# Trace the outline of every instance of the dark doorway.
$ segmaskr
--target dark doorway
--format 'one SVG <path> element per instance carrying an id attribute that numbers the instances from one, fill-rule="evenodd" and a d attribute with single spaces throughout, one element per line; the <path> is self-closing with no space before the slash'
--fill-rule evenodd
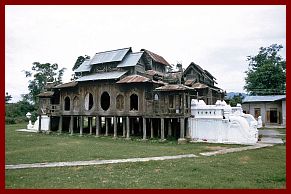
<path id="1" fill-rule="evenodd" d="M 93 95 L 91 93 L 87 93 L 85 97 L 85 110 L 91 110 L 93 106 Z"/>
<path id="2" fill-rule="evenodd" d="M 64 110 L 67 111 L 71 110 L 70 109 L 70 98 L 68 97 L 66 97 L 65 100 Z"/>
<path id="3" fill-rule="evenodd" d="M 277 123 L 278 121 L 277 110 L 270 110 L 270 123 Z"/>
<path id="4" fill-rule="evenodd" d="M 130 97 L 130 110 L 138 110 L 138 96 L 136 94 L 132 94 Z"/>
<path id="5" fill-rule="evenodd" d="M 101 108 L 105 111 L 109 109 L 110 105 L 110 97 L 108 93 L 107 92 L 103 92 L 101 96 Z"/>

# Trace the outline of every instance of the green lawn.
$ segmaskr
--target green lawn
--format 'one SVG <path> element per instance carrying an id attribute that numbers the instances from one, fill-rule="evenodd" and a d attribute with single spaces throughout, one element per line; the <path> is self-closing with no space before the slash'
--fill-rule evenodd
<path id="1" fill-rule="evenodd" d="M 6 170 L 6 188 L 286 188 L 286 150 L 285 145 L 278 145 L 273 147 L 235 153 L 217 156 L 207 157 L 202 156 L 198 158 L 133 163 L 75 167 L 65 167 L 34 169 Z M 197 155 L 202 152 L 218 149 L 223 146 L 232 147 L 237 147 L 237 145 L 205 144 L 202 143 L 178 145 L 175 141 L 169 141 L 164 143 L 160 143 L 156 141 L 127 141 L 121 138 L 114 140 L 110 137 L 96 138 L 93 136 L 86 136 L 82 137 L 65 134 L 60 135 L 56 134 L 42 134 L 19 132 L 14 131 L 17 128 L 25 128 L 25 125 L 6 125 L 6 164 L 67 161 L 101 159 L 112 159 L 155 156 L 186 154 L 192 153 Z"/>

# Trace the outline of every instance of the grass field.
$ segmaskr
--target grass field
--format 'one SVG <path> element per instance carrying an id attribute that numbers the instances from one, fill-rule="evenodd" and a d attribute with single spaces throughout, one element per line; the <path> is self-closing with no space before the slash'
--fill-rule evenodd
<path id="1" fill-rule="evenodd" d="M 185 159 L 119 164 L 113 164 L 92 166 L 74 167 L 65 167 L 34 169 L 6 170 L 6 188 L 286 188 L 286 150 L 285 145 L 278 145 L 274 147 L 216 156 Z M 187 154 L 191 153 L 197 155 L 202 152 L 218 149 L 224 146 L 231 147 L 237 147 L 237 145 L 205 144 L 202 143 L 178 145 L 176 141 L 169 141 L 162 143 L 155 141 L 127 141 L 121 138 L 114 140 L 110 137 L 97 138 L 93 136 L 71 136 L 67 134 L 41 134 L 20 132 L 16 132 L 15 129 L 20 128 L 25 128 L 25 125 L 6 125 L 6 164 L 68 161 L 102 159 L 113 159 L 170 155 Z"/>

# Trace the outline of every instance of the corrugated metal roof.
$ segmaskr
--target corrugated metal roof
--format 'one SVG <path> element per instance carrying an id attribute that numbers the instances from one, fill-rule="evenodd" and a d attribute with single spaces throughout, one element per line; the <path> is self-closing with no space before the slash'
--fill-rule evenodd
<path id="1" fill-rule="evenodd" d="M 242 101 L 242 103 L 251 102 L 272 102 L 274 101 L 286 99 L 286 95 L 273 95 L 271 96 L 246 96 Z"/>
<path id="2" fill-rule="evenodd" d="M 55 88 L 62 88 L 73 87 L 77 85 L 77 82 L 73 81 L 71 82 L 60 84 L 54 87 Z"/>
<path id="3" fill-rule="evenodd" d="M 155 89 L 155 90 L 160 91 L 180 91 L 189 90 L 193 90 L 193 88 L 180 84 L 171 84 L 163 86 L 162 86 Z"/>
<path id="4" fill-rule="evenodd" d="M 115 83 L 138 83 L 149 82 L 150 80 L 149 78 L 139 75 L 130 75 L 132 76 L 128 76 L 124 78 L 117 82 Z"/>
<path id="5" fill-rule="evenodd" d="M 124 57 L 131 49 L 130 47 L 128 48 L 126 48 L 114 50 L 102 52 L 96 53 L 94 57 L 92 59 L 90 64 L 92 65 L 94 64 L 98 64 L 110 62 L 117 62 L 122 61 Z"/>
<path id="6" fill-rule="evenodd" d="M 141 51 L 145 51 L 154 61 L 168 66 L 171 66 L 163 57 L 152 52 L 145 49 L 141 49 Z"/>
<path id="7" fill-rule="evenodd" d="M 50 97 L 54 95 L 54 92 L 52 91 L 45 91 L 47 92 L 43 92 L 37 95 L 39 97 Z"/>
<path id="8" fill-rule="evenodd" d="M 126 73 L 128 72 L 126 71 L 114 71 L 112 72 L 107 72 L 97 73 L 81 77 L 80 78 L 76 80 L 78 82 L 94 80 L 102 80 L 111 79 L 115 79 L 119 78 Z"/>
<path id="9" fill-rule="evenodd" d="M 121 63 L 118 64 L 117 67 L 124 67 L 135 66 L 137 64 L 141 57 L 143 53 L 144 52 L 138 52 L 134 53 L 131 53 L 124 58 Z"/>
<path id="10" fill-rule="evenodd" d="M 76 72 L 87 72 L 91 70 L 91 66 L 90 63 L 91 59 L 85 59 L 85 60 L 78 68 L 73 71 Z"/>

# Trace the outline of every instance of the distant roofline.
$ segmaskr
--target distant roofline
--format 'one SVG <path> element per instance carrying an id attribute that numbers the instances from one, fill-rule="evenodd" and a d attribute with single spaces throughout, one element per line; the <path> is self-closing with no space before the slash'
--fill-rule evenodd
<path id="1" fill-rule="evenodd" d="M 111 50 L 103 51 L 95 53 L 96 54 L 103 53 L 110 52 L 114 51 L 127 49 L 132 50 L 132 48 L 130 47 L 126 47 L 124 48 L 117 49 Z"/>
<path id="2" fill-rule="evenodd" d="M 242 101 L 242 103 L 246 103 L 259 102 L 273 102 L 282 100 L 286 100 L 286 95 L 265 95 L 263 96 L 245 96 L 245 97 Z M 264 97 L 269 98 L 273 97 L 274 98 L 276 99 L 264 99 Z M 256 98 L 254 99 L 248 99 L 250 98 Z"/>

